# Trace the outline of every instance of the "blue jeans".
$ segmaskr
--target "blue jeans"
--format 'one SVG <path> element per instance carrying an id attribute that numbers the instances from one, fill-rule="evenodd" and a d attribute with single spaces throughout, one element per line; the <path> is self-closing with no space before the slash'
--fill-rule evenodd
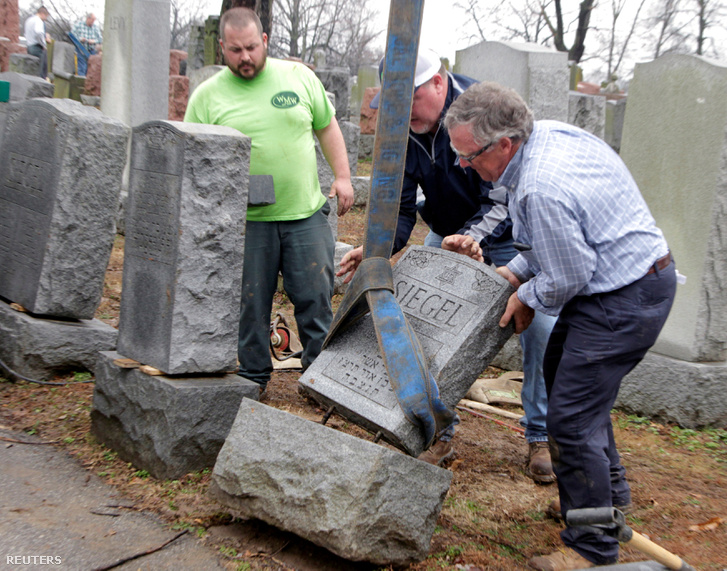
<path id="1" fill-rule="evenodd" d="M 548 440 L 546 421 L 548 402 L 543 370 L 544 357 L 549 337 L 558 318 L 536 311 L 534 318 L 530 326 L 520 334 L 519 339 L 523 354 L 523 384 L 521 396 L 523 407 L 525 414 L 520 420 L 520 424 L 525 428 L 525 436 L 528 443 Z M 513 245 L 513 240 L 508 240 L 496 244 L 484 253 L 491 258 L 493 264 L 498 267 L 505 265 L 518 254 Z"/>
<path id="2" fill-rule="evenodd" d="M 524 378 L 521 397 L 525 415 L 520 419 L 520 423 L 525 429 L 526 442 L 548 441 L 546 422 L 547 408 L 547 396 L 543 370 L 543 361 L 549 337 L 557 318 L 536 311 L 533 322 L 519 337 L 523 353 L 523 372 Z M 506 265 L 518 253 L 513 246 L 513 239 L 496 244 L 485 253 L 497 267 Z M 430 230 L 424 241 L 424 246 L 440 247 L 443 237 Z M 454 434 L 454 424 L 443 433 L 442 440 L 450 440 Z"/>
<path id="3" fill-rule="evenodd" d="M 39 76 L 44 79 L 46 78 L 48 73 L 47 56 L 47 51 L 39 44 L 34 44 L 26 47 L 27 53 L 34 56 L 38 57 L 40 60 L 40 67 Z"/>
<path id="4" fill-rule="evenodd" d="M 270 322 L 273 297 L 277 289 L 279 270 L 282 274 L 285 291 L 294 306 L 294 314 L 303 351 L 301 361 L 303 367 L 307 368 L 320 352 L 332 320 L 331 300 L 333 293 L 334 265 L 334 238 L 325 213 L 327 205 L 307 219 L 279 222 L 260 222 L 248 221 L 246 227 L 242 293 L 238 344 L 239 374 L 265 387 L 273 370 L 270 352 Z"/>
<path id="5" fill-rule="evenodd" d="M 547 421 L 553 466 L 557 479 L 563 516 L 570 509 L 605 507 L 630 504 L 630 491 L 614 440 L 610 414 L 623 378 L 636 366 L 656 340 L 669 313 L 676 289 L 676 275 L 673 262 L 667 268 L 650 273 L 635 282 L 616 291 L 585 296 L 577 296 L 565 305 L 549 340 L 544 365 L 549 404 Z M 615 563 L 618 557 L 618 541 L 592 528 L 567 528 L 560 533 L 564 543 L 592 562 L 601 565 Z"/>

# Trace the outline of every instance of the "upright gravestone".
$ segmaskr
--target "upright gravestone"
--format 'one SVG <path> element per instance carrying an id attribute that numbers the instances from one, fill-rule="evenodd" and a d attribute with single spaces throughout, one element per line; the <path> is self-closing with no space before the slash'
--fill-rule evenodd
<path id="1" fill-rule="evenodd" d="M 134 129 L 131 154 L 129 207 L 127 221 L 118 350 L 99 355 L 92 415 L 92 430 L 98 439 L 117 451 L 119 456 L 159 478 L 172 478 L 211 466 L 226 437 L 243 397 L 257 399 L 260 386 L 228 371 L 235 370 L 248 183 L 250 139 L 230 127 L 161 121 L 146 123 Z M 148 375 L 137 364 L 150 365 L 166 374 Z"/>
<path id="2" fill-rule="evenodd" d="M 620 402 L 624 405 L 686 424 L 727 424 L 727 284 L 727 242 L 724 231 L 727 220 L 727 62 L 712 61 L 696 56 L 669 54 L 647 64 L 638 64 L 630 87 L 620 154 L 631 171 L 659 226 L 664 232 L 680 273 L 687 276 L 686 283 L 678 286 L 674 306 L 653 351 L 624 382 Z"/>
<path id="3" fill-rule="evenodd" d="M 538 44 L 525 43 L 486 41 L 456 52 L 455 71 L 482 81 L 493 81 L 515 89 L 529 105 L 537 120 L 548 119 L 568 122 L 568 105 L 569 71 L 566 53 L 542 46 Z"/>
<path id="4" fill-rule="evenodd" d="M 444 403 L 452 408 L 464 396 L 471 385 L 513 333 L 512 326 L 502 329 L 498 324 L 512 290 L 511 286 L 492 269 L 467 257 L 439 249 L 411 246 L 395 266 L 393 277 L 396 298 L 419 339 Z M 338 335 L 306 371 L 299 381 L 302 390 L 326 406 L 332 406 L 339 413 L 414 456 L 421 454 L 425 444 L 420 429 L 405 418 L 391 389 L 370 316 L 366 316 Z"/>
<path id="5" fill-rule="evenodd" d="M 118 351 L 125 356 L 157 368 L 169 374 L 222 372 L 235 369 L 247 198 L 250 140 L 232 128 L 187 123 L 150 122 L 134 129 L 131 152 L 129 205 L 127 222 Z"/>
<path id="6" fill-rule="evenodd" d="M 168 118 L 168 102 L 170 26 L 170 0 L 106 0 L 105 8 L 103 68 L 114 72 L 102 74 L 102 96 L 101 109 L 105 114 L 121 120 L 132 127 L 151 120 L 162 120 Z"/>
<path id="7" fill-rule="evenodd" d="M 585 130 L 602 139 L 605 139 L 606 97 L 599 95 L 594 95 L 586 94 L 570 90 L 569 95 L 568 122 Z"/>
<path id="8" fill-rule="evenodd" d="M 37 99 L 9 105 L 0 150 L 0 297 L 26 308 L 30 313 L 19 313 L 4 302 L 0 305 L 0 351 L 3 361 L 17 372 L 37 379 L 57 371 L 75 368 L 93 369 L 98 350 L 111 350 L 116 344 L 116 330 L 92 318 L 101 300 L 105 272 L 114 238 L 116 203 L 121 184 L 130 129 L 121 123 L 103 115 L 97 110 L 69 100 Z"/>
<path id="9" fill-rule="evenodd" d="M 20 304 L 34 314 L 81 319 L 91 319 L 101 299 L 105 272 L 115 235 L 114 219 L 129 132 L 125 126 L 94 109 L 69 100 L 37 99 L 11 106 L 7 114 L 0 166 L 0 218 L 0 296 Z"/>

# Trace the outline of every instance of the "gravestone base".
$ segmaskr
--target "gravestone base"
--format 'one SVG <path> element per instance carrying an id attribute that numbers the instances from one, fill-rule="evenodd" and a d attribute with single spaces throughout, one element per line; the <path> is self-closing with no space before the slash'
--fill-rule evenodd
<path id="1" fill-rule="evenodd" d="M 99 351 L 108 351 L 115 348 L 118 333 L 116 329 L 96 319 L 90 320 L 78 320 L 37 317 L 30 314 L 14 310 L 5 301 L 0 301 L 0 359 L 10 368 L 17 373 L 36 380 L 45 379 L 55 374 L 81 370 L 94 371 Z"/>
<path id="2" fill-rule="evenodd" d="M 727 362 L 702 363 L 685 361 L 651 352 L 650 351 L 638 366 L 623 379 L 616 403 L 617 408 L 651 418 L 657 418 L 676 423 L 683 427 L 694 428 L 707 426 L 722 427 L 727 426 L 727 393 L 724 389 L 727 384 Z"/>
<path id="3" fill-rule="evenodd" d="M 274 408 L 244 399 L 214 468 L 210 493 L 235 516 L 260 519 L 283 530 L 290 531 L 348 560 L 369 561 L 378 565 L 406 565 L 426 558 L 439 512 L 452 480 L 453 473 L 384 447 Z"/>
<path id="4" fill-rule="evenodd" d="M 173 377 L 165 376 L 150 376 L 136 369 L 121 368 L 113 363 L 124 356 L 112 351 L 105 351 L 98 356 L 91 422 L 91 430 L 98 440 L 118 453 L 119 457 L 159 479 L 176 479 L 187 473 L 213 466 L 218 452 L 226 439 L 243 397 L 257 400 L 260 386 L 235 374 Z"/>

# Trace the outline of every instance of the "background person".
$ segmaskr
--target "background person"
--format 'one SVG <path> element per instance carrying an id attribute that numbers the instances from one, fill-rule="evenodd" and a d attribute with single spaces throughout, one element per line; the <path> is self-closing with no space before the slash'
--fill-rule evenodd
<path id="1" fill-rule="evenodd" d="M 46 33 L 45 22 L 49 16 L 49 11 L 41 5 L 38 9 L 35 15 L 28 18 L 25 23 L 24 28 L 24 34 L 26 41 L 27 48 L 27 53 L 40 58 L 40 70 L 39 74 L 41 78 L 46 79 L 48 74 L 47 51 L 47 43 L 51 40 L 50 35 Z"/>
<path id="2" fill-rule="evenodd" d="M 75 23 L 71 31 L 91 55 L 95 54 L 101 47 L 103 43 L 103 38 L 99 23 L 93 13 L 88 13 L 85 17 Z"/>
<path id="3" fill-rule="evenodd" d="M 273 175 L 276 203 L 268 206 L 250 206 L 247 211 L 241 311 L 238 348 L 239 374 L 260 384 L 263 393 L 272 372 L 269 330 L 273 296 L 277 289 L 278 273 L 282 272 L 286 292 L 295 308 L 295 317 L 303 350 L 301 362 L 305 369 L 318 356 L 331 323 L 334 270 L 334 237 L 327 220 L 328 206 L 318 180 L 314 135 L 318 140 L 335 176 L 329 197 L 338 196 L 338 215 L 344 215 L 353 205 L 353 191 L 344 139 L 322 84 L 306 64 L 267 57 L 267 37 L 255 12 L 246 8 L 235 8 L 223 13 L 220 24 L 220 41 L 227 67 L 198 87 L 190 99 L 184 121 L 231 126 L 251 138 L 250 175 L 265 174 Z"/>
<path id="4" fill-rule="evenodd" d="M 409 136 L 396 235 L 392 253 L 396 253 L 407 244 L 416 221 L 417 209 L 431 229 L 423 244 L 439 248 L 445 235 L 460 234 L 472 237 L 480 245 L 486 262 L 504 265 L 516 255 L 511 233 L 512 225 L 508 212 L 506 190 L 483 180 L 475 170 L 458 164 L 457 157 L 451 148 L 449 135 L 441 123 L 448 108 L 466 89 L 477 82 L 472 78 L 448 72 L 435 52 L 422 47 L 417 57 Z M 525 415 L 521 421 L 525 427 L 528 446 L 527 474 L 538 483 L 552 483 L 555 479 L 551 463 L 546 426 L 547 399 L 542 369 L 544 351 L 555 318 L 539 312 L 533 326 L 522 335 L 524 381 L 522 391 L 522 399 Z M 455 432 L 452 425 L 437 442 L 420 456 L 422 460 L 439 465 L 455 452 L 451 440 Z M 338 275 L 355 271 L 362 258 L 363 248 L 357 248 L 343 257 Z M 373 108 L 378 108 L 380 92 L 370 103 Z M 423 200 L 417 197 L 418 188 L 423 192 Z M 383 73 L 383 58 L 379 66 L 379 74 Z"/>
<path id="5" fill-rule="evenodd" d="M 640 361 L 657 338 L 672 306 L 676 284 L 676 271 L 665 240 L 623 161 L 604 141 L 574 126 L 554 121 L 533 121 L 532 113 L 516 91 L 491 82 L 471 86 L 450 108 L 444 121 L 461 162 L 474 168 L 484 180 L 495 181 L 507 188 L 515 240 L 533 247 L 497 270 L 518 289 L 509 300 L 499 325 L 504 326 L 513 318 L 517 332 L 527 328 L 535 310 L 559 316 L 547 346 L 544 368 L 548 398 L 547 426 L 563 516 L 569 509 L 630 505 L 630 491 L 614 440 L 610 415 L 623 377 Z M 530 568 L 557 571 L 617 563 L 619 541 L 592 528 L 566 528 L 560 535 L 567 548 L 529 560 Z"/>

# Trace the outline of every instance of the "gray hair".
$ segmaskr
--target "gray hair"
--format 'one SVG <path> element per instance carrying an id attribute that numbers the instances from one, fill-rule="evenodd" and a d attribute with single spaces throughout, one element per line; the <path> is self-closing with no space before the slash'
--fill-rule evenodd
<path id="1" fill-rule="evenodd" d="M 528 140 L 533 128 L 533 114 L 524 101 L 516 91 L 493 82 L 483 82 L 471 86 L 452 103 L 444 119 L 444 125 L 449 130 L 461 125 L 468 125 L 476 143 L 483 145 L 506 137 L 524 142 Z"/>
<path id="2" fill-rule="evenodd" d="M 263 33 L 263 28 L 260 20 L 255 11 L 245 7 L 236 7 L 228 10 L 223 14 L 220 20 L 219 37 L 224 41 L 225 37 L 224 32 L 226 26 L 230 26 L 237 29 L 241 29 L 245 28 L 251 23 L 255 24 L 261 37 Z"/>

